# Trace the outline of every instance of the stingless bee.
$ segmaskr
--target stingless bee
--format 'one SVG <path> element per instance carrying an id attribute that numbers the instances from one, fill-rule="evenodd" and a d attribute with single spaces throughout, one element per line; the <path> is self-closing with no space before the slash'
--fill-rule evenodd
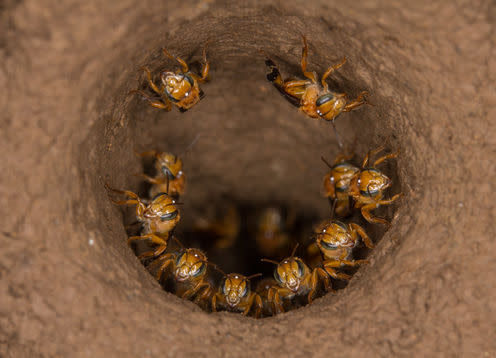
<path id="1" fill-rule="evenodd" d="M 324 282 L 326 292 L 330 289 L 329 277 L 324 269 L 317 267 L 312 270 L 299 258 L 294 256 L 297 246 L 297 244 L 291 256 L 279 262 L 262 258 L 262 261 L 269 262 L 277 265 L 274 271 L 274 277 L 278 284 L 277 286 L 272 286 L 268 291 L 268 302 L 274 306 L 274 312 L 284 312 L 283 300 L 290 300 L 297 296 L 307 295 L 307 300 L 309 304 L 313 302 L 313 297 L 316 292 L 319 278 Z"/>
<path id="2" fill-rule="evenodd" d="M 391 224 L 385 219 L 372 216 L 370 211 L 377 208 L 382 205 L 389 205 L 401 197 L 401 193 L 395 195 L 389 199 L 383 200 L 384 191 L 391 186 L 391 180 L 384 174 L 375 167 L 388 159 L 395 158 L 398 156 L 398 152 L 388 154 L 381 157 L 374 162 L 372 166 L 368 166 L 370 157 L 385 149 L 381 146 L 375 150 L 369 151 L 365 157 L 360 170 L 354 174 L 350 182 L 350 188 L 349 192 L 355 201 L 355 207 L 361 209 L 362 216 L 370 223 L 380 223 L 388 226 Z"/>
<path id="3" fill-rule="evenodd" d="M 342 217 L 347 216 L 350 212 L 350 198 L 349 191 L 351 179 L 360 169 L 348 162 L 353 156 L 339 155 L 336 159 L 333 165 L 330 165 L 323 157 L 321 158 L 330 170 L 325 176 L 323 182 L 323 196 L 327 197 L 331 200 L 336 202 L 335 207 L 335 214 Z"/>
<path id="4" fill-rule="evenodd" d="M 303 112 L 312 118 L 321 118 L 331 122 L 334 127 L 334 119 L 343 112 L 348 112 L 366 103 L 368 103 L 366 99 L 367 91 L 362 91 L 355 100 L 348 102 L 346 93 L 337 93 L 330 90 L 326 79 L 336 70 L 343 66 L 346 62 L 346 57 L 338 64 L 330 66 L 325 72 L 319 84 L 317 80 L 317 74 L 314 72 L 307 71 L 307 64 L 308 46 L 306 37 L 302 35 L 303 43 L 301 62 L 301 69 L 303 74 L 306 79 L 283 79 L 277 66 L 274 61 L 267 56 L 265 63 L 268 68 L 267 78 L 289 102 L 298 107 Z M 340 146 L 342 146 L 339 137 L 337 137 Z"/>
<path id="5" fill-rule="evenodd" d="M 180 214 L 175 201 L 167 193 L 159 193 L 147 204 L 136 194 L 130 191 L 114 189 L 106 185 L 107 189 L 119 194 L 125 195 L 131 199 L 118 201 L 111 199 L 111 201 L 118 205 L 136 205 L 136 218 L 143 226 L 143 230 L 141 236 L 130 236 L 127 243 L 130 245 L 135 241 L 142 240 L 148 240 L 159 246 L 155 250 L 144 253 L 137 258 L 144 259 L 158 256 L 165 252 L 170 234 L 180 220 Z"/>
<path id="6" fill-rule="evenodd" d="M 164 48 L 162 49 L 165 56 L 171 59 L 176 60 L 180 67 L 176 72 L 166 71 L 162 71 L 160 74 L 161 83 L 160 88 L 153 82 L 151 71 L 146 67 L 142 68 L 147 77 L 149 86 L 160 97 L 153 97 L 141 90 L 136 89 L 129 92 L 139 94 L 149 102 L 152 107 L 163 109 L 167 111 L 171 111 L 171 104 L 174 104 L 181 112 L 185 112 L 199 102 L 203 95 L 199 85 L 207 80 L 210 67 L 206 57 L 207 42 L 204 47 L 202 52 L 203 58 L 203 62 L 200 76 L 190 71 L 189 67 L 185 61 L 178 57 L 174 57 Z"/>
<path id="7" fill-rule="evenodd" d="M 218 291 L 214 295 L 212 299 L 212 311 L 216 312 L 218 305 L 231 311 L 242 312 L 242 315 L 247 316 L 255 303 L 255 317 L 259 318 L 263 306 L 261 298 L 257 293 L 251 291 L 250 282 L 249 280 L 255 277 L 261 276 L 261 274 L 252 275 L 247 277 L 236 273 L 231 273 L 226 275 L 225 275 L 222 283 Z"/>
<path id="8" fill-rule="evenodd" d="M 315 230 L 316 243 L 324 257 L 323 267 L 330 276 L 336 279 L 350 280 L 351 276 L 343 273 L 336 272 L 335 269 L 346 265 L 351 267 L 368 262 L 365 260 L 354 260 L 350 259 L 353 248 L 357 246 L 358 242 L 358 236 L 360 236 L 365 244 L 369 248 L 375 247 L 371 240 L 362 227 L 354 223 L 346 224 L 336 220 L 329 219 L 322 222 Z"/>
<path id="9" fill-rule="evenodd" d="M 142 157 L 151 156 L 155 156 L 155 162 L 154 164 L 156 171 L 155 177 L 151 177 L 145 174 L 140 174 L 146 181 L 152 184 L 149 194 L 152 197 L 161 192 L 167 192 L 173 197 L 178 197 L 184 194 L 185 188 L 185 183 L 186 177 L 182 169 L 183 163 L 179 157 L 171 153 L 165 152 L 159 152 L 155 150 L 151 150 L 137 154 Z"/>
<path id="10" fill-rule="evenodd" d="M 163 254 L 148 266 L 148 268 L 160 264 L 156 274 L 157 281 L 161 282 L 162 277 L 169 267 L 171 267 L 171 271 L 174 282 L 174 293 L 178 296 L 185 299 L 194 299 L 197 304 L 208 302 L 213 293 L 212 284 L 208 274 L 207 265 L 216 266 L 208 262 L 207 257 L 201 250 L 194 248 L 184 248 L 176 252 Z"/>
<path id="11" fill-rule="evenodd" d="M 255 238 L 258 250 L 265 256 L 273 257 L 277 255 L 290 245 L 290 238 L 286 230 L 291 225 L 294 220 L 294 214 L 290 209 L 285 218 L 282 211 L 282 209 L 275 207 L 268 207 L 263 210 L 258 220 Z"/>

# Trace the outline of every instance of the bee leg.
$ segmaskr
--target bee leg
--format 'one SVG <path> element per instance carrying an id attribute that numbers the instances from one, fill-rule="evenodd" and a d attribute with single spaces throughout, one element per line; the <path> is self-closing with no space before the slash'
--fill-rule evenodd
<path id="1" fill-rule="evenodd" d="M 373 216 L 370 212 L 372 210 L 376 208 L 377 208 L 377 203 L 372 203 L 362 207 L 361 210 L 362 216 L 370 223 L 376 223 L 385 225 L 389 228 L 391 224 L 386 220 L 386 219 Z"/>
<path id="2" fill-rule="evenodd" d="M 159 89 L 153 81 L 152 78 L 150 70 L 146 67 L 145 67 L 140 68 L 144 71 L 147 77 L 148 82 L 153 91 L 160 95 L 162 95 L 164 88 Z"/>
<path id="3" fill-rule="evenodd" d="M 325 270 L 328 275 L 336 279 L 344 280 L 347 281 L 351 279 L 351 276 L 343 273 L 339 273 L 333 268 L 340 267 L 341 263 L 337 261 L 333 261 L 327 260 L 329 261 L 325 261 L 323 265 Z"/>
<path id="4" fill-rule="evenodd" d="M 169 265 L 173 264 L 173 259 L 174 255 L 172 254 L 167 254 L 150 264 L 148 267 L 149 268 L 157 262 L 163 262 L 157 271 L 156 276 L 157 281 L 161 282 L 160 281 L 164 271 L 168 268 Z"/>
<path id="5" fill-rule="evenodd" d="M 149 258 L 152 258 L 160 256 L 163 252 L 164 253 L 167 248 L 167 246 L 166 244 L 158 246 L 155 250 L 154 250 L 147 252 L 144 253 L 138 256 L 138 260 L 139 259 L 143 261 Z"/>
<path id="6" fill-rule="evenodd" d="M 173 56 L 164 48 L 162 48 L 162 50 L 165 56 L 171 59 L 173 59 L 177 61 L 180 66 L 183 73 L 185 73 L 189 72 L 189 68 L 186 62 L 180 58 L 178 57 Z"/>
<path id="7" fill-rule="evenodd" d="M 167 111 L 171 111 L 171 105 L 170 101 L 166 100 L 165 103 L 161 101 L 156 98 L 151 97 L 143 91 L 139 90 L 133 90 L 128 93 L 136 93 L 140 95 L 149 102 L 150 105 L 155 108 L 163 109 Z"/>
<path id="8" fill-rule="evenodd" d="M 347 105 L 343 108 L 343 112 L 348 112 L 364 104 L 372 104 L 368 102 L 365 96 L 369 94 L 368 93 L 367 91 L 362 91 L 356 99 L 346 104 Z"/>
<path id="9" fill-rule="evenodd" d="M 365 231 L 362 227 L 354 223 L 351 223 L 350 225 L 352 229 L 352 234 L 354 239 L 356 238 L 357 234 L 362 238 L 362 240 L 368 248 L 374 248 L 374 245 L 372 241 Z"/>
<path id="10" fill-rule="evenodd" d="M 385 146 L 379 146 L 379 147 L 373 150 L 368 151 L 364 159 L 362 164 L 362 168 L 366 167 L 367 166 L 369 162 L 369 158 L 385 149 Z"/>
<path id="11" fill-rule="evenodd" d="M 325 91 L 329 90 L 328 89 L 328 84 L 326 81 L 326 80 L 333 72 L 341 67 L 345 64 L 347 60 L 345 56 L 340 63 L 329 67 L 324 74 L 321 79 L 321 83 Z"/>
<path id="12" fill-rule="evenodd" d="M 201 77 L 196 80 L 201 83 L 205 82 L 208 78 L 209 71 L 210 67 L 208 60 L 207 61 L 206 51 L 208 44 L 208 42 L 207 42 L 204 47 L 202 52 L 203 62 L 201 70 Z"/>
<path id="13" fill-rule="evenodd" d="M 374 162 L 373 167 L 375 167 L 381 163 L 388 159 L 395 158 L 399 155 L 399 151 L 393 153 L 391 153 L 384 156 L 378 159 Z"/>
<path id="14" fill-rule="evenodd" d="M 307 66 L 308 46 L 307 41 L 305 36 L 302 35 L 303 44 L 301 62 L 301 67 L 303 75 L 312 81 L 312 83 L 317 83 L 317 81 L 315 77 L 315 73 L 307 71 Z"/>
<path id="15" fill-rule="evenodd" d="M 255 302 L 257 309 L 256 307 L 255 316 L 256 318 L 260 318 L 261 311 L 263 307 L 263 305 L 261 297 L 257 294 L 255 294 Z"/>

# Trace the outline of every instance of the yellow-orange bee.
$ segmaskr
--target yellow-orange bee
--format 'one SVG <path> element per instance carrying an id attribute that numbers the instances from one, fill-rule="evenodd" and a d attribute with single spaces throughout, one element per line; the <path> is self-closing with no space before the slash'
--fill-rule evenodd
<path id="1" fill-rule="evenodd" d="M 162 192 L 167 193 L 176 198 L 184 194 L 186 177 L 182 169 L 183 163 L 179 157 L 171 153 L 152 150 L 140 153 L 139 156 L 155 156 L 155 161 L 154 165 L 156 170 L 155 178 L 144 174 L 140 175 L 145 178 L 146 181 L 152 184 L 149 194 L 152 197 Z"/>
<path id="2" fill-rule="evenodd" d="M 176 253 L 167 253 L 161 256 L 148 267 L 154 266 L 159 263 L 160 265 L 156 273 L 156 279 L 160 282 L 164 273 L 170 265 L 172 272 L 172 276 L 174 280 L 174 293 L 178 296 L 185 299 L 190 299 L 195 298 L 195 302 L 199 304 L 208 301 L 213 294 L 212 285 L 209 281 L 210 277 L 207 274 L 207 267 L 209 263 L 206 256 L 201 250 L 194 248 L 185 248 Z"/>
<path id="3" fill-rule="evenodd" d="M 247 315 L 255 303 L 255 317 L 259 318 L 262 307 L 262 301 L 260 297 L 257 293 L 251 291 L 250 283 L 249 279 L 262 275 L 260 274 L 252 275 L 247 277 L 236 273 L 230 273 L 225 276 L 218 292 L 215 293 L 212 299 L 212 310 L 216 313 L 218 305 L 230 311 L 242 312 L 245 317 Z"/>
<path id="4" fill-rule="evenodd" d="M 280 208 L 273 207 L 269 207 L 263 210 L 258 221 L 255 239 L 259 251 L 265 256 L 273 257 L 278 256 L 278 253 L 286 251 L 284 249 L 290 245 L 290 239 L 286 230 L 292 221 L 292 217 L 291 212 L 285 219 Z"/>
<path id="5" fill-rule="evenodd" d="M 360 169 L 348 162 L 353 156 L 339 155 L 332 166 L 322 157 L 322 159 L 331 170 L 325 175 L 323 182 L 323 196 L 335 201 L 335 214 L 342 217 L 347 216 L 350 211 L 350 196 L 349 192 L 351 179 Z"/>
<path id="6" fill-rule="evenodd" d="M 341 112 L 348 112 L 368 102 L 364 99 L 368 92 L 364 91 L 354 100 L 348 103 L 345 93 L 338 93 L 330 91 L 326 80 L 333 72 L 345 64 L 346 57 L 338 64 L 329 67 L 321 78 L 320 84 L 317 82 L 317 73 L 307 71 L 307 65 L 308 45 L 305 36 L 302 36 L 303 44 L 301 63 L 302 74 L 308 79 L 300 80 L 289 79 L 283 80 L 276 64 L 268 57 L 265 63 L 269 70 L 267 78 L 288 100 L 311 118 L 322 118 L 329 121 L 333 121 Z"/>
<path id="7" fill-rule="evenodd" d="M 130 191 L 113 189 L 107 186 L 108 189 L 114 192 L 125 195 L 131 199 L 127 200 L 117 201 L 111 199 L 115 204 L 122 205 L 136 205 L 136 219 L 143 224 L 143 230 L 141 236 L 133 236 L 128 239 L 128 244 L 138 240 L 148 240 L 159 246 L 154 250 L 143 254 L 138 257 L 144 259 L 158 256 L 165 252 L 170 234 L 180 220 L 180 213 L 174 200 L 170 196 L 165 193 L 161 193 L 151 200 L 149 204 L 145 204 L 141 198 L 136 194 Z"/>
<path id="8" fill-rule="evenodd" d="M 383 200 L 384 191 L 391 186 L 391 180 L 384 174 L 375 167 L 388 159 L 397 157 L 399 153 L 392 153 L 385 155 L 374 162 L 372 166 L 368 166 L 370 156 L 374 155 L 383 150 L 382 146 L 377 149 L 368 153 L 364 159 L 361 169 L 353 177 L 350 182 L 350 194 L 355 201 L 355 207 L 360 208 L 363 216 L 369 223 L 379 223 L 390 226 L 389 222 L 385 219 L 372 216 L 370 211 L 377 208 L 381 205 L 388 205 L 392 203 L 396 200 L 401 197 L 402 193 L 394 195 L 391 199 Z"/>
<path id="9" fill-rule="evenodd" d="M 322 222 L 315 230 L 316 238 L 316 243 L 325 258 L 323 264 L 325 270 L 332 278 L 348 280 L 350 276 L 343 273 L 337 273 L 335 269 L 345 265 L 350 266 L 355 266 L 366 262 L 366 260 L 354 260 L 350 259 L 352 255 L 352 249 L 358 245 L 358 236 L 360 236 L 365 244 L 369 248 L 373 248 L 374 246 L 371 240 L 362 227 L 354 223 L 347 224 L 331 219 Z"/>
<path id="10" fill-rule="evenodd" d="M 299 258 L 294 256 L 295 251 L 294 249 L 291 256 L 279 262 L 266 259 L 262 259 L 262 261 L 270 262 L 277 265 L 274 271 L 274 277 L 278 285 L 271 287 L 268 291 L 268 302 L 274 306 L 274 312 L 284 312 L 283 300 L 290 300 L 297 296 L 307 295 L 308 303 L 312 303 L 314 295 L 317 289 L 319 277 L 324 283 L 326 292 L 330 287 L 328 274 L 321 268 L 315 268 L 312 270 Z"/>
<path id="11" fill-rule="evenodd" d="M 238 208 L 232 203 L 227 203 L 222 213 L 222 215 L 211 221 L 204 218 L 198 219 L 194 227 L 194 232 L 205 234 L 211 237 L 215 240 L 214 245 L 216 248 L 225 249 L 232 247 L 235 243 L 241 228 L 241 217 Z"/>
<path id="12" fill-rule="evenodd" d="M 169 111 L 171 110 L 171 104 L 174 104 L 182 112 L 186 111 L 199 102 L 204 95 L 198 84 L 207 81 L 209 70 L 209 64 L 206 57 L 207 43 L 203 49 L 203 62 L 200 76 L 190 71 L 186 62 L 180 58 L 172 56 L 164 47 L 163 51 L 164 55 L 169 58 L 177 61 L 181 68 L 175 72 L 167 71 L 161 72 L 160 79 L 162 83 L 160 88 L 153 82 L 150 70 L 144 66 L 143 69 L 147 77 L 149 86 L 160 97 L 153 97 L 140 90 L 134 90 L 129 93 L 137 93 L 144 97 L 149 102 L 151 106 Z"/>

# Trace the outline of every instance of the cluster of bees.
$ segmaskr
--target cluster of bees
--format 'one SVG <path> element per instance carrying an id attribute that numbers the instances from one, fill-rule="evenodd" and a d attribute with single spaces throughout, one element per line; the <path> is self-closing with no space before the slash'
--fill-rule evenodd
<path id="1" fill-rule="evenodd" d="M 252 239 L 262 262 L 274 264 L 273 278 L 261 278 L 253 290 L 250 281 L 263 274 L 224 273 L 217 265 L 209 261 L 205 252 L 199 248 L 185 247 L 175 231 L 181 219 L 179 198 L 185 194 L 185 176 L 182 159 L 172 153 L 153 151 L 139 153 L 143 157 L 153 157 L 154 169 L 151 175 L 142 174 L 143 179 L 151 186 L 145 199 L 130 191 L 107 188 L 115 194 L 110 198 L 117 205 L 135 205 L 135 216 L 141 227 L 140 233 L 128 237 L 128 244 L 136 249 L 138 257 L 164 288 L 182 298 L 191 300 L 207 311 L 225 310 L 258 317 L 271 316 L 313 301 L 316 296 L 332 290 L 334 280 L 348 281 L 352 278 L 345 268 L 365 264 L 366 260 L 354 258 L 354 249 L 362 243 L 371 250 L 375 245 L 364 228 L 349 218 L 355 212 L 369 223 L 390 226 L 389 221 L 374 215 L 372 210 L 394 203 L 402 194 L 386 199 L 385 192 L 393 182 L 377 167 L 385 161 L 397 157 L 397 153 L 386 154 L 373 161 L 371 159 L 386 148 L 380 147 L 367 153 L 360 166 L 353 165 L 352 156 L 339 155 L 331 165 L 323 159 L 330 169 L 323 179 L 323 196 L 329 199 L 331 206 L 331 215 L 315 226 L 301 257 L 295 256 L 299 241 L 292 238 L 288 230 L 295 217 L 289 209 L 284 216 L 280 208 L 270 207 L 259 210 Z M 268 70 L 267 79 L 292 103 L 308 116 L 333 121 L 340 113 L 349 111 L 367 103 L 364 91 L 352 102 L 347 101 L 345 94 L 330 91 L 326 82 L 327 77 L 344 64 L 346 60 L 328 68 L 319 83 L 315 72 L 307 71 L 308 41 L 303 37 L 301 68 L 305 79 L 283 80 L 278 68 L 270 58 L 265 59 Z M 164 71 L 159 74 L 162 85 L 155 85 L 150 69 L 144 68 L 153 96 L 142 90 L 134 90 L 156 108 L 171 110 L 173 104 L 183 112 L 198 103 L 203 94 L 198 85 L 208 79 L 209 66 L 204 47 L 201 76 L 191 72 L 185 61 L 163 50 L 165 55 L 176 60 L 180 67 L 176 72 Z M 216 249 L 231 248 L 239 234 L 242 220 L 236 206 L 230 206 L 222 217 L 198 224 L 192 234 L 202 238 L 208 232 Z M 280 257 L 288 248 L 292 253 L 287 257 Z M 115 195 L 122 195 L 124 200 L 116 200 Z"/>

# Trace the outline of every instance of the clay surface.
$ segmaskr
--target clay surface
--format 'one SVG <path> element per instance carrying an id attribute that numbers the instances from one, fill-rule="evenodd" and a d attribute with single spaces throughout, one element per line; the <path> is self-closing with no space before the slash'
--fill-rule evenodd
<path id="1" fill-rule="evenodd" d="M 0 6 L 0 86 L 2 174 L 0 180 L 2 226 L 0 260 L 0 357 L 65 357 L 264 356 L 496 356 L 495 232 L 494 228 L 496 80 L 495 32 L 496 8 L 492 1 L 396 2 L 388 0 L 343 3 L 315 0 L 290 4 L 275 2 L 181 1 L 122 0 L 118 2 L 33 0 L 1 2 Z M 394 170 L 395 190 L 406 194 L 394 215 L 393 225 L 370 256 L 370 264 L 360 269 L 347 288 L 317 300 L 314 304 L 273 318 L 254 320 L 227 313 L 208 314 L 162 290 L 127 246 L 121 210 L 110 203 L 103 182 L 110 182 L 114 187 L 136 189 L 140 179 L 132 176 L 142 165 L 132 151 L 153 147 L 181 152 L 199 132 L 203 136 L 185 160 L 189 189 L 184 210 L 200 210 L 211 199 L 226 193 L 244 201 L 276 200 L 295 203 L 317 214 L 329 210 L 318 192 L 324 170 L 319 156 L 335 157 L 338 148 L 327 123 L 306 118 L 285 102 L 266 81 L 261 47 L 277 61 L 285 74 L 298 75 L 302 32 L 310 39 L 310 67 L 320 73 L 346 55 L 349 61 L 330 81 L 332 86 L 353 96 L 366 88 L 374 104 L 338 118 L 337 127 L 349 143 L 356 139 L 358 154 L 381 144 L 402 151 Z M 185 114 L 155 110 L 127 92 L 144 81 L 138 69 L 145 64 L 154 70 L 163 68 L 162 46 L 192 62 L 200 60 L 201 46 L 210 39 L 211 83 L 205 85 L 206 98 Z"/>

